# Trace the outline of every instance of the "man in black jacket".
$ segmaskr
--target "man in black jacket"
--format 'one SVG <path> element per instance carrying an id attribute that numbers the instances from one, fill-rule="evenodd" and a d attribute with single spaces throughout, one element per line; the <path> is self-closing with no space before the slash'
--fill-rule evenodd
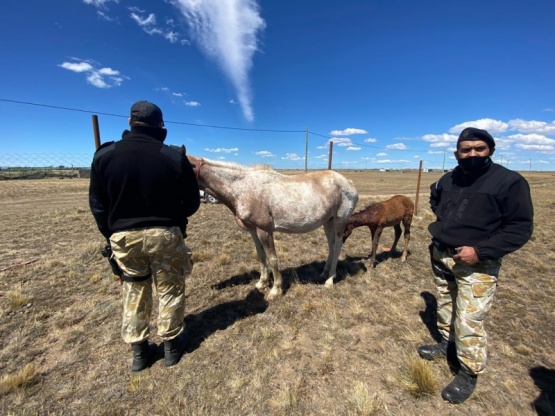
<path id="1" fill-rule="evenodd" d="M 474 392 L 478 375 L 484 371 L 487 359 L 486 350 L 487 339 L 483 323 L 492 304 L 503 256 L 520 248 L 530 239 L 533 229 L 533 207 L 528 183 L 521 175 L 492 162 L 491 157 L 495 149 L 495 141 L 487 131 L 470 127 L 463 130 L 458 139 L 455 154 L 459 166 L 431 186 L 430 205 L 437 218 L 428 227 L 433 239 L 430 248 L 432 267 L 438 292 L 437 302 L 438 306 L 437 314 L 438 328 L 443 338 L 441 343 L 417 347 L 420 357 L 430 360 L 447 355 L 447 351 L 455 351 L 461 367 L 455 378 L 442 392 L 442 398 L 453 403 L 462 403 Z"/>
<path id="2" fill-rule="evenodd" d="M 191 252 L 185 245 L 187 218 L 197 211 L 200 204 L 199 189 L 194 172 L 186 157 L 184 149 L 174 148 L 163 144 L 167 133 L 160 108 L 148 101 L 139 101 L 132 105 L 129 121 L 130 131 L 124 130 L 121 141 L 105 143 L 97 151 L 92 162 L 89 195 L 90 208 L 100 231 L 110 244 L 114 258 L 120 268 L 123 288 L 123 312 L 122 335 L 125 342 L 132 345 L 133 354 L 132 371 L 141 371 L 150 365 L 154 352 L 154 346 L 148 343 L 149 325 L 153 302 L 151 289 L 154 283 L 159 298 L 158 335 L 164 340 L 165 366 L 172 366 L 179 361 L 185 350 L 184 330 L 185 276 L 192 272 Z"/>

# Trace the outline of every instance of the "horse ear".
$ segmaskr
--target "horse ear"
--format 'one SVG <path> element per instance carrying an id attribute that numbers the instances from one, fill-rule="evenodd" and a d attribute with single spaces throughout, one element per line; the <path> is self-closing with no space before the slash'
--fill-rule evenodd
<path id="1" fill-rule="evenodd" d="M 186 148 L 184 144 L 182 144 L 181 148 L 184 156 L 185 154 L 186 156 Z"/>

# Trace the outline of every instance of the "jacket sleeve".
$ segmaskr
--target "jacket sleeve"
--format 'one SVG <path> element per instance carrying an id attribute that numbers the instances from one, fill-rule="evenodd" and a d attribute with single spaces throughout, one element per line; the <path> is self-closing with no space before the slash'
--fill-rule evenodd
<path id="1" fill-rule="evenodd" d="M 504 213 L 504 217 L 501 227 L 488 239 L 477 244 L 476 248 L 479 258 L 483 260 L 490 259 L 498 259 L 522 247 L 531 237 L 533 230 L 533 208 L 529 186 L 526 179 L 522 178 L 515 182 L 504 192 L 504 196 L 501 201 Z"/>
<path id="2" fill-rule="evenodd" d="M 441 191 L 440 182 L 441 181 L 437 181 L 430 186 L 430 199 L 429 199 L 431 210 L 435 213 L 440 200 Z"/>
<path id="3" fill-rule="evenodd" d="M 106 239 L 109 239 L 111 233 L 108 224 L 108 211 L 109 203 L 106 192 L 100 180 L 94 161 L 91 167 L 91 175 L 89 189 L 89 205 L 93 216 L 99 230 Z"/>

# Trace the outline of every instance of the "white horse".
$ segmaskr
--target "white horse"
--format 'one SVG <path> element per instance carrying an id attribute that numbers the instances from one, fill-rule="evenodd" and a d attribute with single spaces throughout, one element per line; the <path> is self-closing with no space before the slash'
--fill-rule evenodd
<path id="1" fill-rule="evenodd" d="M 261 276 L 255 287 L 262 289 L 269 285 L 269 268 L 273 275 L 274 283 L 268 296 L 270 300 L 283 294 L 282 277 L 275 248 L 273 235 L 274 231 L 290 233 L 308 233 L 323 225 L 327 237 L 329 252 L 324 270 L 320 277 L 326 279 L 325 286 L 332 286 L 338 259 L 343 242 L 343 231 L 358 201 L 358 192 L 349 180 L 337 172 L 329 170 L 296 175 L 285 175 L 267 168 L 259 167 L 251 168 L 233 163 L 209 160 L 188 155 L 188 159 L 193 166 L 200 186 L 213 195 L 229 208 L 234 215 L 239 227 L 250 232 L 261 264 Z"/>

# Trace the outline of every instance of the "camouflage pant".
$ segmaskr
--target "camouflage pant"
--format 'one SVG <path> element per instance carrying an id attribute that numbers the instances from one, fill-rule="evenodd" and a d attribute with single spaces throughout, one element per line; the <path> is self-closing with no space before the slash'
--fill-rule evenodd
<path id="1" fill-rule="evenodd" d="M 452 257 L 456 253 L 453 249 L 439 250 L 432 245 L 431 249 L 432 267 L 438 292 L 437 301 L 437 311 L 438 329 L 444 338 L 455 342 L 459 361 L 466 369 L 475 374 L 479 374 L 484 371 L 487 360 L 487 336 L 484 326 L 484 320 L 492 305 L 502 260 L 485 260 L 474 266 L 465 266 L 456 264 Z"/>
<path id="2" fill-rule="evenodd" d="M 178 227 L 157 227 L 116 232 L 110 238 L 113 254 L 124 274 L 123 291 L 123 309 L 122 336 L 126 343 L 136 343 L 149 338 L 149 326 L 153 303 L 153 282 L 157 292 L 159 303 L 159 311 L 157 323 L 158 335 L 164 340 L 171 340 L 184 330 L 183 322 L 185 303 L 185 277 L 192 272 L 191 251 L 185 246 L 182 233 Z"/>

